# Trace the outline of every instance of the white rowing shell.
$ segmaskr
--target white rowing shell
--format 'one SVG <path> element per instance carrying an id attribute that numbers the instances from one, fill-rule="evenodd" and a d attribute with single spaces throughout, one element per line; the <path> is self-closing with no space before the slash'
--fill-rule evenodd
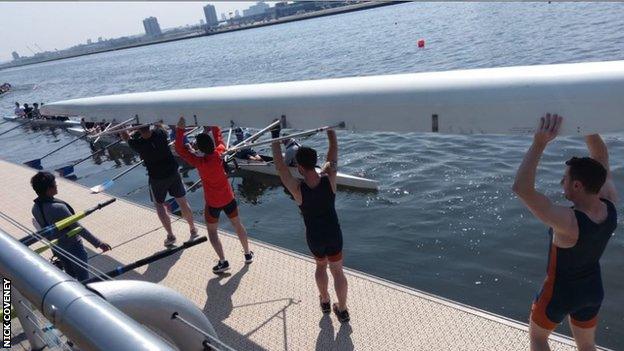
<path id="1" fill-rule="evenodd" d="M 431 132 L 459 134 L 482 133 L 525 134 L 533 131 L 540 116 L 547 112 L 560 114 L 565 118 L 561 133 L 569 135 L 624 131 L 624 61 L 582 63 L 497 68 L 301 81 L 162 91 L 104 96 L 63 101 L 47 104 L 42 109 L 43 114 L 81 116 L 90 121 L 121 120 L 137 115 L 141 123 L 162 121 L 171 125 L 176 123 L 180 115 L 185 115 L 189 124 L 210 125 L 229 125 L 231 120 L 240 126 L 260 128 L 285 115 L 285 126 L 298 129 L 311 129 L 344 121 L 349 130 L 405 132 Z"/>

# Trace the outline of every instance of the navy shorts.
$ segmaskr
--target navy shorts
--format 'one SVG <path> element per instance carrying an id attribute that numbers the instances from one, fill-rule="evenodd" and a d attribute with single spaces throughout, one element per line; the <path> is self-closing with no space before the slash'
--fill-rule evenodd
<path id="1" fill-rule="evenodd" d="M 173 175 L 166 178 L 160 179 L 149 178 L 150 195 L 152 202 L 159 204 L 164 203 L 167 193 L 172 197 L 177 198 L 184 197 L 186 194 L 186 190 L 183 183 L 179 173 L 175 172 Z"/>
<path id="2" fill-rule="evenodd" d="M 581 282 L 558 282 L 547 278 L 541 291 L 536 298 L 532 306 L 531 315 L 532 321 L 541 327 L 548 330 L 554 330 L 563 320 L 569 314 L 572 325 L 582 328 L 594 328 L 597 324 L 597 318 L 604 295 L 600 273 L 586 278 Z"/>

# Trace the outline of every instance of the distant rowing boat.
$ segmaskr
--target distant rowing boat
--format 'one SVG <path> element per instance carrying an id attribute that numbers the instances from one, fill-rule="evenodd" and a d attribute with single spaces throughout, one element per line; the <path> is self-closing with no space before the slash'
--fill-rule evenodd
<path id="1" fill-rule="evenodd" d="M 80 121 L 71 120 L 45 119 L 47 118 L 37 119 L 29 119 L 18 117 L 10 116 L 12 117 L 3 117 L 3 119 L 12 122 L 23 123 L 27 125 L 38 127 L 58 127 L 63 128 L 80 127 Z"/>

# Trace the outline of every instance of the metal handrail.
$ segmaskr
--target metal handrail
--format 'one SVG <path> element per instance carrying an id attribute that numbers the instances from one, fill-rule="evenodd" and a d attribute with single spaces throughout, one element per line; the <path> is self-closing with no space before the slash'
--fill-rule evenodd
<path id="1" fill-rule="evenodd" d="M 11 280 L 12 287 L 16 289 L 62 332 L 80 348 L 84 350 L 117 350 L 121 351 L 158 350 L 174 350 L 170 345 L 118 310 L 96 294 L 88 290 L 84 286 L 20 243 L 5 232 L 0 229 L 0 275 Z"/>

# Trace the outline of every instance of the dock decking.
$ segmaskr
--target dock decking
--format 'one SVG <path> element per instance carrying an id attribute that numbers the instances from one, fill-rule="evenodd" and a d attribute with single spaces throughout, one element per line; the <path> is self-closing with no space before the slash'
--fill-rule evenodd
<path id="1" fill-rule="evenodd" d="M 340 324 L 333 314 L 322 316 L 318 304 L 318 294 L 314 279 L 315 266 L 312 258 L 252 239 L 251 246 L 256 255 L 255 263 L 244 266 L 241 248 L 235 235 L 222 232 L 222 242 L 231 267 L 230 275 L 215 276 L 211 270 L 216 257 L 208 242 L 121 276 L 117 279 L 137 279 L 163 284 L 180 292 L 196 304 L 207 315 L 223 342 L 238 350 L 528 350 L 527 325 L 359 272 L 348 269 L 350 324 Z M 113 247 L 141 234 L 148 233 L 89 261 L 102 272 L 162 250 L 165 234 L 155 212 L 151 209 L 120 199 L 113 204 L 81 221 L 82 225 Z M 30 211 L 34 194 L 28 183 L 35 170 L 0 160 L 0 177 L 2 184 L 0 195 L 0 212 L 33 229 Z M 111 197 L 105 194 L 91 194 L 88 188 L 57 177 L 59 197 L 68 202 L 76 209 L 85 209 Z M 574 350 L 574 344 L 569 338 L 556 335 L 551 338 L 552 350 Z M 188 226 L 182 219 L 172 224 L 179 241 L 188 239 Z M 17 238 L 25 234 L 16 227 L 0 217 L 0 228 Z M 85 246 L 91 255 L 96 252 L 86 241 Z M 205 226 L 199 225 L 200 234 L 206 235 Z"/>

